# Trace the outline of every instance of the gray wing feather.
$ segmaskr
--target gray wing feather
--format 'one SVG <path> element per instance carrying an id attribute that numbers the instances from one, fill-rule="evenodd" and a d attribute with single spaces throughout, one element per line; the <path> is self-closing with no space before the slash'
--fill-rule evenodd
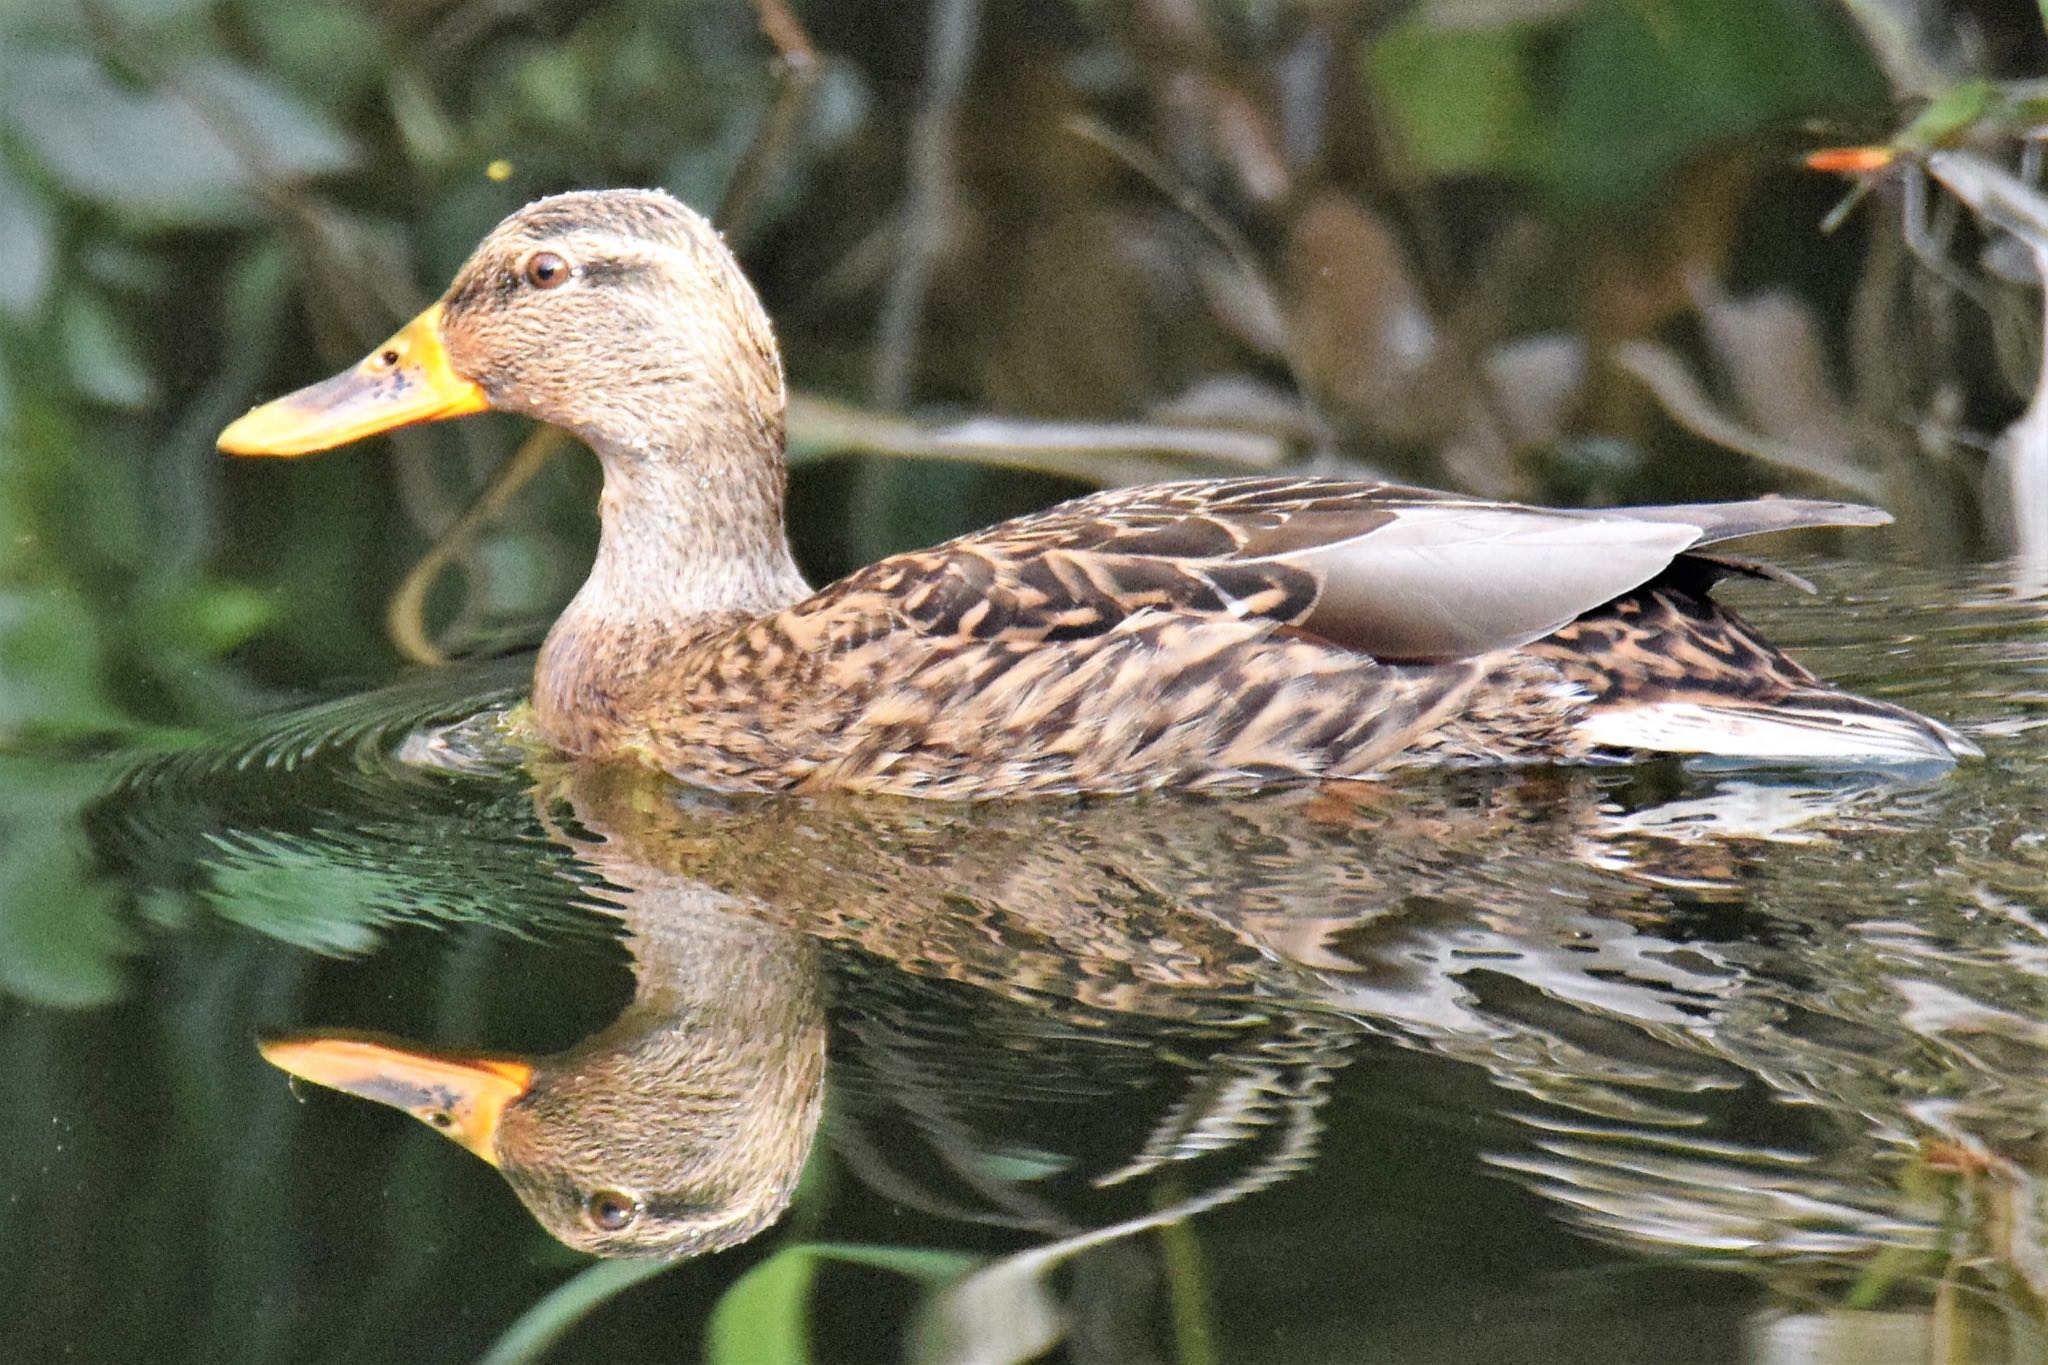
<path id="1" fill-rule="evenodd" d="M 1894 518 L 1881 509 L 1864 505 L 1827 501 L 1770 497 L 1740 502 L 1603 509 L 1582 514 L 1593 517 L 1692 523 L 1702 528 L 1695 549 L 1758 534 L 1815 527 L 1871 527 L 1889 524 Z"/>
<path id="2" fill-rule="evenodd" d="M 1384 660 L 1443 661 L 1528 644 L 1655 577 L 1683 552 L 1757 534 L 1811 527 L 1884 525 L 1892 519 L 1881 509 L 1839 502 L 1767 498 L 1742 502 L 1568 511 L 1455 501 L 1409 505 L 1355 537 L 1279 552 L 1274 558 L 1318 572 L 1324 587 L 1303 627 Z"/>
<path id="3" fill-rule="evenodd" d="M 1448 660 L 1516 646 L 1545 636 L 1573 619 L 1656 576 L 1680 553 L 1698 542 L 1703 530 L 1693 523 L 1642 518 L 1595 519 L 1511 506 L 1446 505 L 1407 508 L 1394 520 L 1354 539 L 1283 554 L 1283 560 L 1318 574 L 1324 586 L 1302 627 L 1383 660 Z"/>

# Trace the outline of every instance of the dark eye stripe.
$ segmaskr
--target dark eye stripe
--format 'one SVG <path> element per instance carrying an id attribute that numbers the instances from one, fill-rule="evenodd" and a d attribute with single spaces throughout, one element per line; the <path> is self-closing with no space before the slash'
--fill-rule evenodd
<path id="1" fill-rule="evenodd" d="M 693 1200 L 684 1196 L 651 1194 L 642 1199 L 642 1209 L 649 1217 L 666 1222 L 703 1219 L 723 1213 L 725 1207 L 718 1202 Z"/>
<path id="2" fill-rule="evenodd" d="M 444 301 L 444 318 L 497 302 L 503 302 L 532 288 L 524 276 L 522 264 L 515 260 L 493 270 L 480 272 L 460 284 Z M 646 277 L 649 268 L 642 263 L 610 259 L 600 259 L 582 263 L 576 274 L 583 284 L 604 286 L 631 283 Z"/>
<path id="3" fill-rule="evenodd" d="M 523 284 L 517 272 L 507 271 L 482 273 L 464 282 L 447 296 L 443 305 L 444 322 L 483 305 L 492 297 L 502 298 L 523 288 Z"/>
<path id="4" fill-rule="evenodd" d="M 648 267 L 638 263 L 616 260 L 599 260 L 587 263 L 581 270 L 581 277 L 586 284 L 608 284 L 629 283 L 644 277 Z"/>

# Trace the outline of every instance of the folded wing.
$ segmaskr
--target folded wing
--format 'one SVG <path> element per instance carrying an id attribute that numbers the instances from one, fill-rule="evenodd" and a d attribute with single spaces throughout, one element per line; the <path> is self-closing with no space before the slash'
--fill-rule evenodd
<path id="1" fill-rule="evenodd" d="M 1578 511 L 1540 509 L 1373 483 L 1270 479 L 1171 484 L 1091 495 L 997 529 L 873 566 L 866 574 L 893 579 L 907 615 L 926 631 L 1023 642 L 1090 636 L 1144 610 L 1271 620 L 1386 661 L 1446 661 L 1526 644 L 1657 578 L 1686 553 L 1746 536 L 1805 527 L 1878 525 L 1890 519 L 1881 510 L 1849 504 L 1791 499 Z"/>

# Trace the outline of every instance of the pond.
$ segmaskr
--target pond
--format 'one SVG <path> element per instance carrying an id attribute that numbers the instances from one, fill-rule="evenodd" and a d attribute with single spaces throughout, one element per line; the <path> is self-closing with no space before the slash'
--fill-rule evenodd
<path id="1" fill-rule="evenodd" d="M 523 749 L 504 712 L 522 695 L 531 657 L 452 668 L 164 751 L 0 756 L 0 805 L 10 846 L 0 1057 L 0 1269 L 11 1358 L 794 1360 L 2006 1361 L 2048 1359 L 2043 1127 L 2048 1047 L 2048 596 L 2013 569 L 1802 563 L 1820 598 L 1744 583 L 1725 594 L 1825 677 L 1951 720 L 1988 755 L 1947 774 L 1673 765 L 1455 773 L 1239 801 L 1135 798 L 983 805 L 720 798 L 618 773 L 572 772 Z M 535 1100 L 507 1109 L 488 1164 L 387 1103 L 409 1103 L 462 1138 L 479 1115 L 448 1075 L 516 1077 Z M 455 1068 L 406 1085 L 366 1079 L 362 1032 Z M 384 1105 L 287 1078 L 276 1060 L 346 1072 Z M 575 1247 L 702 1253 L 663 1260 L 593 1257 Z M 635 1216 L 594 1196 L 647 1195 Z"/>

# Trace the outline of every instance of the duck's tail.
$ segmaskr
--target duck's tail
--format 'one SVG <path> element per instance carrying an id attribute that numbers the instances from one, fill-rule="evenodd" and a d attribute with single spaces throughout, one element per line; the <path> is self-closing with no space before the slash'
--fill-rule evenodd
<path id="1" fill-rule="evenodd" d="M 1762 706 L 1716 699 L 1669 700 L 1596 707 L 1576 729 L 1587 743 L 1603 748 L 1672 752 L 1764 761 L 1839 763 L 1948 763 L 1982 754 L 1973 742 L 1947 726 L 1905 708 L 1822 687 L 1798 693 Z"/>
<path id="2" fill-rule="evenodd" d="M 1745 621 L 1689 584 L 1658 582 L 1589 614 L 1531 647 L 1552 657 L 1592 698 L 1576 732 L 1589 745 L 1600 749 L 1674 752 L 1753 760 L 1834 763 L 1947 763 L 1982 754 L 1975 744 L 1951 728 L 1906 708 L 1840 691 L 1827 685 L 1757 634 Z"/>

